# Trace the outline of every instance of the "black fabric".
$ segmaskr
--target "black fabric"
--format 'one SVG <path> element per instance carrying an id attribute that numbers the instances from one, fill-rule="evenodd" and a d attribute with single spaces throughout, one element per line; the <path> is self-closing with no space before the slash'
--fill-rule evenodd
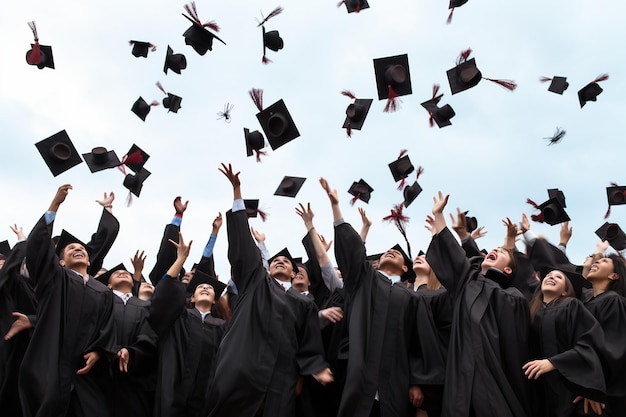
<path id="1" fill-rule="evenodd" d="M 597 321 L 578 299 L 568 298 L 558 303 L 552 303 L 537 311 L 531 326 L 531 354 L 533 359 L 548 359 L 557 369 L 540 377 L 540 383 L 535 386 L 538 398 L 538 408 L 542 416 L 568 417 L 573 415 L 581 406 L 573 403 L 574 398 L 579 395 L 600 402 L 605 401 L 605 383 L 599 356 L 597 352 L 598 342 L 602 342 L 602 329 Z"/>
<path id="2" fill-rule="evenodd" d="M 117 237 L 120 228 L 119 221 L 110 212 L 105 209 L 103 209 L 101 217 L 96 233 L 92 234 L 91 240 L 86 244 L 90 249 L 90 264 L 88 268 L 88 274 L 94 276 L 102 267 L 105 258 Z"/>
<path id="3" fill-rule="evenodd" d="M 215 355 L 224 334 L 226 321 L 207 315 L 203 321 L 200 313 L 196 308 L 186 309 L 186 285 L 174 278 L 168 277 L 162 279 L 160 284 L 156 287 L 151 303 L 148 321 L 158 336 L 158 362 L 156 397 L 154 417 L 198 417 L 207 415 L 204 411 L 206 394 L 213 375 Z"/>
<path id="4" fill-rule="evenodd" d="M 316 305 L 291 288 L 286 293 L 264 268 L 259 250 L 251 236 L 247 216 L 244 210 L 233 212 L 229 210 L 226 217 L 229 246 L 228 253 L 233 279 L 238 289 L 239 299 L 235 307 L 226 333 L 217 353 L 216 381 L 211 388 L 209 396 L 209 416 L 253 416 L 264 401 L 264 416 L 281 417 L 293 416 L 295 412 L 295 387 L 299 373 L 304 376 L 318 373 L 328 366 L 323 358 L 323 351 Z"/>
<path id="5" fill-rule="evenodd" d="M 103 388 L 110 385 L 108 370 L 115 340 L 112 311 L 113 307 L 113 294 L 107 287 L 91 277 L 85 285 L 81 276 L 60 266 L 51 241 L 52 225 L 47 225 L 43 215 L 28 236 L 26 250 L 27 266 L 31 280 L 35 283 L 37 302 L 37 323 L 23 361 L 19 378 L 19 389 L 24 416 L 64 416 L 69 409 L 93 417 L 110 416 Z M 75 373 L 86 364 L 83 355 L 96 350 L 101 357 L 87 374 L 79 375 Z"/>
<path id="6" fill-rule="evenodd" d="M 150 280 L 156 287 L 161 281 L 161 280 L 171 265 L 175 262 L 177 255 L 177 248 L 168 240 L 172 240 L 177 243 L 179 238 L 180 227 L 174 224 L 166 225 L 157 255 L 155 264 L 149 275 Z"/>
<path id="7" fill-rule="evenodd" d="M 442 417 L 468 417 L 472 406 L 477 416 L 490 415 L 522 417 L 530 416 L 528 390 L 528 384 L 521 367 L 528 361 L 528 341 L 529 313 L 527 301 L 516 288 L 503 288 L 495 281 L 485 278 L 480 272 L 481 257 L 471 263 L 447 227 L 432 238 L 426 257 L 436 275 L 451 297 L 454 307 L 446 372 Z"/>
<path id="8" fill-rule="evenodd" d="M 412 378 L 411 371 L 417 348 L 415 318 L 415 299 L 404 283 L 393 284 L 385 275 L 373 268 L 366 258 L 365 246 L 359 234 L 346 222 L 335 227 L 335 253 L 338 266 L 342 273 L 345 293 L 349 299 L 349 315 L 343 319 L 348 321 L 349 345 L 346 379 L 338 415 L 343 417 L 370 416 L 377 392 L 380 400 L 380 415 L 384 417 L 393 416 L 406 416 L 409 411 L 408 393 Z"/>

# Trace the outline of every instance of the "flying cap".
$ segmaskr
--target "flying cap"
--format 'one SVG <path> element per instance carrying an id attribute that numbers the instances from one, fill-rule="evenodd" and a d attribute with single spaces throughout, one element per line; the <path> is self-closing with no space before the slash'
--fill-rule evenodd
<path id="1" fill-rule="evenodd" d="M 595 231 L 595 233 L 601 240 L 606 241 L 616 250 L 619 251 L 626 249 L 626 235 L 619 225 L 615 223 L 610 223 L 606 222 Z"/>
<path id="2" fill-rule="evenodd" d="M 154 100 L 150 105 L 140 96 L 134 103 L 131 109 L 131 111 L 137 115 L 144 122 L 146 118 L 150 111 L 152 106 L 157 106 L 160 104 Z"/>
<path id="3" fill-rule="evenodd" d="M 277 189 L 274 194 L 278 196 L 295 197 L 301 188 L 304 183 L 306 178 L 299 177 L 285 176 L 279 185 Z"/>
<path id="4" fill-rule="evenodd" d="M 151 172 L 142 167 L 141 169 L 135 172 L 135 174 L 127 174 L 123 182 L 124 187 L 128 189 L 131 193 L 138 197 L 139 197 L 143 186 L 144 181 L 151 175 Z"/>
<path id="5" fill-rule="evenodd" d="M 184 14 L 182 15 L 189 20 L 193 24 L 183 34 L 186 44 L 189 45 L 201 56 L 205 55 L 208 50 L 212 50 L 212 46 L 214 37 L 225 45 L 227 44 L 215 34 L 209 31 L 207 28 L 219 33 L 219 26 L 213 21 L 205 23 L 202 23 L 198 16 L 195 2 L 191 2 L 190 4 L 184 6 L 185 10 L 189 13 L 190 17 Z"/>
<path id="6" fill-rule="evenodd" d="M 348 106 L 345 113 L 346 117 L 342 127 L 346 130 L 347 136 L 351 137 L 351 129 L 361 130 L 372 103 L 374 99 L 358 99 L 350 90 L 343 90 L 340 94 L 351 98 L 355 101 Z"/>
<path id="7" fill-rule="evenodd" d="M 138 57 L 147 57 L 149 50 L 153 52 L 156 51 L 156 46 L 148 42 L 132 40 L 128 43 L 133 46 L 132 50 L 131 52 L 133 56 Z"/>
<path id="8" fill-rule="evenodd" d="M 265 146 L 265 139 L 262 133 L 257 130 L 250 132 L 250 130 L 244 127 L 244 135 L 246 147 L 246 152 L 248 157 L 253 155 L 253 153 L 256 153 L 256 158 L 257 162 L 261 161 L 260 156 L 267 154 L 262 150 Z"/>
<path id="9" fill-rule="evenodd" d="M 150 157 L 145 151 L 140 148 L 135 144 L 133 144 L 127 153 L 123 157 L 121 163 L 126 166 L 134 172 L 136 172 L 142 169 L 144 165 Z"/>
<path id="10" fill-rule="evenodd" d="M 170 69 L 177 74 L 181 74 L 182 70 L 186 69 L 187 63 L 186 59 L 184 55 L 179 53 L 174 54 L 172 48 L 168 45 L 163 71 L 167 74 Z"/>
<path id="11" fill-rule="evenodd" d="M 552 81 L 551 82 L 548 88 L 548 91 L 561 95 L 562 95 L 565 90 L 569 87 L 569 83 L 566 81 L 566 77 L 559 76 L 555 76 L 551 78 L 547 77 L 541 77 L 540 80 L 542 82 Z"/>
<path id="12" fill-rule="evenodd" d="M 263 211 L 259 209 L 259 199 L 244 199 L 245 212 L 246 212 L 248 218 L 255 218 L 258 214 L 262 221 L 265 221 L 267 214 Z"/>
<path id="13" fill-rule="evenodd" d="M 292 140 L 300 136 L 299 132 L 283 100 L 281 99 L 265 109 L 259 112 L 256 116 L 263 130 L 272 150 L 279 148 Z"/>
<path id="14" fill-rule="evenodd" d="M 416 169 L 411 162 L 409 156 L 406 154 L 406 150 L 402 150 L 399 155 L 397 159 L 388 164 L 388 166 L 395 182 L 403 181 Z"/>
<path id="15" fill-rule="evenodd" d="M 581 109 L 589 101 L 597 101 L 597 96 L 601 94 L 603 90 L 598 83 L 605 80 L 609 78 L 608 74 L 599 75 L 595 80 L 588 84 L 578 91 L 579 102 Z"/>
<path id="16" fill-rule="evenodd" d="M 442 107 L 439 107 L 438 104 L 442 98 L 443 94 L 438 95 L 439 85 L 435 84 L 433 87 L 433 95 L 431 99 L 421 103 L 421 106 L 429 112 L 429 124 L 432 128 L 435 122 L 439 128 L 451 125 L 450 119 L 456 115 L 452 107 L 448 103 Z"/>
<path id="17" fill-rule="evenodd" d="M 422 187 L 421 187 L 416 180 L 413 184 L 404 188 L 403 193 L 404 198 L 403 205 L 408 208 L 411 203 L 417 198 L 422 191 Z"/>
<path id="18" fill-rule="evenodd" d="M 398 110 L 398 97 L 400 96 L 412 94 L 408 56 L 407 54 L 373 59 L 375 75 L 379 100 L 388 99 L 387 103 L 383 112 L 392 112 Z"/>
<path id="19" fill-rule="evenodd" d="M 31 44 L 31 48 L 26 54 L 26 62 L 30 65 L 36 65 L 40 69 L 47 67 L 53 69 L 55 68 L 51 46 L 40 45 L 36 27 L 35 22 L 31 20 L 28 25 L 33 33 L 35 43 Z"/>
<path id="20" fill-rule="evenodd" d="M 559 201 L 560 205 L 564 208 L 567 208 L 566 203 L 565 197 L 563 191 L 562 191 L 557 188 L 555 189 L 548 189 L 547 191 L 550 199 L 555 198 Z"/>
<path id="21" fill-rule="evenodd" d="M 121 164 L 119 159 L 113 150 L 109 151 L 104 147 L 94 147 L 90 153 L 82 154 L 84 160 L 92 173 L 104 170 L 104 169 L 113 168 Z"/>
<path id="22" fill-rule="evenodd" d="M 542 213 L 538 216 L 533 216 L 533 220 L 546 223 L 550 225 L 554 225 L 562 223 L 570 220 L 569 216 L 568 216 L 560 202 L 558 198 L 552 198 L 537 207 Z"/>
<path id="23" fill-rule="evenodd" d="M 338 2 L 337 7 L 339 7 L 343 4 L 345 4 L 348 13 L 359 13 L 360 11 L 369 7 L 367 0 L 342 0 Z"/>
<path id="24" fill-rule="evenodd" d="M 212 286 L 215 294 L 214 301 L 216 302 L 219 298 L 223 292 L 226 287 L 226 284 L 216 279 L 210 275 L 200 270 L 196 269 L 193 275 L 186 288 L 186 292 L 188 296 L 192 296 L 199 284 L 208 284 Z"/>
<path id="25" fill-rule="evenodd" d="M 357 182 L 353 182 L 348 191 L 352 195 L 354 196 L 351 202 L 352 206 L 357 200 L 361 200 L 366 203 L 369 203 L 370 198 L 371 194 L 374 190 L 369 184 L 362 179 Z"/>
<path id="26" fill-rule="evenodd" d="M 83 162 L 79 154 L 65 130 L 63 130 L 35 144 L 49 169 L 55 177 L 62 173 Z"/>
<path id="27" fill-rule="evenodd" d="M 514 91 L 518 85 L 512 80 L 495 79 L 483 77 L 481 72 L 477 67 L 476 62 L 474 58 L 468 59 L 472 51 L 470 48 L 466 50 L 462 51 L 457 60 L 457 65 L 446 72 L 450 88 L 453 95 L 471 88 L 477 85 L 482 78 L 495 83 L 505 88 L 510 91 Z"/>
<path id="28" fill-rule="evenodd" d="M 163 106 L 168 109 L 168 112 L 172 112 L 177 113 L 181 106 L 182 99 L 181 97 L 165 91 L 165 90 L 160 82 L 157 82 L 156 85 L 167 97 L 164 98 L 162 102 Z"/>

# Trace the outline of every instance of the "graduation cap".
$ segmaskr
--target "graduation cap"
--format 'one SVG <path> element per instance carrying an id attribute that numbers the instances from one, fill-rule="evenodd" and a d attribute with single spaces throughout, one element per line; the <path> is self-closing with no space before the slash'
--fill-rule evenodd
<path id="1" fill-rule="evenodd" d="M 447 25 L 451 23 L 454 11 L 454 9 L 461 6 L 465 4 L 469 0 L 450 0 L 449 2 L 449 6 L 450 12 L 446 21 Z"/>
<path id="2" fill-rule="evenodd" d="M 134 173 L 136 174 L 127 174 L 124 179 L 123 183 L 124 187 L 128 189 L 131 193 L 138 197 L 139 197 L 143 186 L 144 181 L 152 174 L 144 168 L 142 168 Z"/>
<path id="3" fill-rule="evenodd" d="M 5 258 L 8 257 L 11 251 L 11 248 L 7 240 L 5 240 L 0 242 L 0 255 L 4 255 Z"/>
<path id="4" fill-rule="evenodd" d="M 471 217 L 467 215 L 469 211 L 465 211 L 464 213 L 466 220 L 466 229 L 468 233 L 470 233 L 478 228 L 478 223 L 476 217 Z"/>
<path id="5" fill-rule="evenodd" d="M 207 29 L 208 28 L 216 32 L 219 32 L 219 26 L 213 21 L 205 23 L 202 23 L 198 16 L 195 2 L 191 2 L 190 4 L 184 6 L 185 10 L 189 13 L 191 17 L 184 14 L 182 15 L 193 24 L 183 34 L 186 44 L 189 45 L 201 56 L 205 55 L 207 51 L 212 50 L 213 40 L 214 38 L 226 45 L 225 42 L 216 35 Z"/>
<path id="6" fill-rule="evenodd" d="M 562 223 L 570 220 L 569 216 L 568 216 L 560 202 L 558 198 L 551 198 L 537 207 L 541 212 L 539 215 L 534 215 L 530 217 L 535 221 L 540 222 L 544 222 L 550 225 L 554 225 Z"/>
<path id="7" fill-rule="evenodd" d="M 262 61 L 265 65 L 272 61 L 266 57 L 266 48 L 276 52 L 284 48 L 284 42 L 277 30 L 266 32 L 264 24 L 271 18 L 279 14 L 283 11 L 283 8 L 279 6 L 274 9 L 268 16 L 263 18 L 258 25 L 262 27 L 263 49 L 263 56 Z"/>
<path id="8" fill-rule="evenodd" d="M 214 290 L 215 295 L 214 300 L 216 302 L 222 294 L 226 288 L 226 284 L 216 279 L 210 275 L 202 271 L 196 269 L 191 279 L 187 285 L 186 290 L 187 296 L 192 296 L 195 292 L 196 288 L 201 284 L 207 284 L 212 286 Z"/>
<path id="9" fill-rule="evenodd" d="M 62 255 L 65 248 L 67 246 L 70 244 L 75 243 L 82 245 L 85 249 L 90 257 L 91 257 L 92 248 L 76 237 L 64 229 L 63 229 L 56 243 L 55 254 L 60 258 L 62 258 Z"/>
<path id="10" fill-rule="evenodd" d="M 550 199 L 555 198 L 559 201 L 560 205 L 564 208 L 567 208 L 564 194 L 561 190 L 557 189 L 548 189 L 547 191 Z"/>
<path id="11" fill-rule="evenodd" d="M 133 56 L 138 57 L 147 57 L 149 50 L 153 52 L 156 51 L 156 46 L 148 42 L 132 40 L 128 43 L 133 46 L 132 50 L 131 52 Z"/>
<path id="12" fill-rule="evenodd" d="M 578 96 L 581 109 L 589 101 L 597 101 L 597 96 L 601 94 L 603 90 L 598 83 L 605 80 L 609 78 L 608 74 L 599 75 L 595 80 L 588 84 L 578 91 Z"/>
<path id="13" fill-rule="evenodd" d="M 162 103 L 165 108 L 168 108 L 168 112 L 172 112 L 177 113 L 181 106 L 182 98 L 178 96 L 168 92 L 166 92 L 161 83 L 157 81 L 156 85 L 163 93 L 168 96 L 163 99 Z"/>
<path id="14" fill-rule="evenodd" d="M 307 178 L 297 177 L 285 176 L 279 185 L 277 189 L 274 194 L 278 196 L 295 197 L 301 188 L 306 179 Z"/>
<path id="15" fill-rule="evenodd" d="M 383 112 L 392 112 L 398 109 L 398 105 L 397 101 L 399 96 L 412 94 L 409 66 L 407 53 L 400 55 L 374 59 L 374 68 L 379 100 L 388 99 Z"/>
<path id="16" fill-rule="evenodd" d="M 351 137 L 351 129 L 361 130 L 372 103 L 374 99 L 358 99 L 353 93 L 348 90 L 343 90 L 341 94 L 356 100 L 346 108 L 346 118 L 342 127 L 346 129 L 347 136 Z"/>
<path id="17" fill-rule="evenodd" d="M 131 111 L 137 115 L 144 122 L 146 118 L 150 111 L 152 106 L 158 106 L 159 103 L 155 101 L 149 104 L 140 96 L 134 103 L 131 109 Z"/>
<path id="18" fill-rule="evenodd" d="M 395 182 L 401 181 L 399 188 L 400 189 L 404 186 L 404 182 L 408 175 L 412 173 L 415 169 L 408 155 L 406 155 L 407 150 L 402 150 L 399 155 L 397 159 L 388 164 L 392 175 Z"/>
<path id="19" fill-rule="evenodd" d="M 150 157 L 149 155 L 135 144 L 133 144 L 129 150 L 122 158 L 121 165 L 127 166 L 131 170 L 134 172 L 138 172 L 142 169 L 144 165 Z"/>
<path id="20" fill-rule="evenodd" d="M 250 130 L 244 127 L 244 135 L 246 147 L 246 152 L 248 157 L 253 155 L 253 153 L 256 153 L 256 158 L 257 162 L 261 162 L 261 155 L 267 154 L 262 150 L 265 146 L 265 139 L 262 133 L 257 130 L 250 132 Z"/>
<path id="21" fill-rule="evenodd" d="M 80 155 L 77 151 L 65 130 L 63 130 L 35 144 L 49 169 L 55 177 L 82 162 Z"/>
<path id="22" fill-rule="evenodd" d="M 559 76 L 555 76 L 551 78 L 547 77 L 541 77 L 540 80 L 542 82 L 552 81 L 551 82 L 548 88 L 548 91 L 558 94 L 562 95 L 565 90 L 569 87 L 569 83 L 566 81 L 566 77 Z"/>
<path id="23" fill-rule="evenodd" d="M 550 266 L 543 266 L 540 271 L 541 283 L 547 274 L 552 271 L 559 271 L 566 275 L 572 285 L 576 298 L 581 299 L 583 293 L 583 289 L 591 288 L 591 283 L 585 279 L 582 275 L 575 271 L 569 268 Z"/>
<path id="24" fill-rule="evenodd" d="M 472 51 L 470 48 L 461 52 L 457 61 L 457 65 L 453 68 L 448 70 L 446 73 L 451 91 L 453 95 L 471 88 L 477 85 L 481 79 L 486 79 L 502 86 L 512 92 L 517 86 L 515 82 L 510 80 L 493 79 L 491 78 L 483 77 L 481 72 L 477 67 L 476 62 L 474 58 L 468 59 Z"/>
<path id="25" fill-rule="evenodd" d="M 395 244 L 390 250 L 396 250 L 401 253 L 404 261 L 404 265 L 407 267 L 407 271 L 401 275 L 401 280 L 410 282 L 414 281 L 416 276 L 413 270 L 413 264 L 412 260 L 402 248 L 399 244 Z"/>
<path id="26" fill-rule="evenodd" d="M 619 251 L 626 249 L 626 235 L 619 225 L 615 223 L 610 223 L 606 222 L 595 231 L 595 233 L 601 240 L 606 241 L 616 250 Z"/>
<path id="27" fill-rule="evenodd" d="M 262 221 L 265 221 L 267 214 L 263 211 L 259 209 L 259 199 L 244 199 L 244 204 L 246 213 L 248 218 L 254 218 L 258 216 L 261 217 Z"/>
<path id="28" fill-rule="evenodd" d="M 404 207 L 408 208 L 408 207 L 419 195 L 422 191 L 422 187 L 421 187 L 416 180 L 412 185 L 405 187 L 403 191 L 404 200 L 403 203 Z"/>
<path id="29" fill-rule="evenodd" d="M 35 43 L 31 44 L 31 48 L 26 54 L 26 62 L 30 65 L 36 65 L 40 69 L 47 67 L 53 69 L 55 68 L 51 46 L 41 45 L 40 46 L 39 42 L 36 26 L 34 21 L 30 21 L 28 25 L 33 33 Z"/>
<path id="30" fill-rule="evenodd" d="M 341 0 L 337 5 L 337 7 L 339 7 L 343 4 L 345 4 L 348 13 L 358 13 L 362 10 L 370 7 L 367 1 L 368 0 Z"/>
<path id="31" fill-rule="evenodd" d="M 351 201 L 352 206 L 357 200 L 361 200 L 368 204 L 371 194 L 374 190 L 369 184 L 362 179 L 357 182 L 353 182 L 348 191 L 352 195 L 354 196 Z"/>
<path id="32" fill-rule="evenodd" d="M 611 212 L 611 207 L 614 205 L 621 205 L 626 204 L 626 186 L 619 186 L 615 183 L 611 183 L 611 186 L 607 187 L 606 188 L 608 207 L 606 212 L 604 216 L 605 219 L 609 217 Z"/>
<path id="33" fill-rule="evenodd" d="M 435 122 L 439 128 L 451 125 L 450 119 L 456 115 L 452 107 L 448 103 L 442 107 L 437 106 L 440 101 L 443 94 L 437 95 L 440 86 L 436 84 L 433 87 L 433 98 L 420 104 L 429 112 L 429 123 L 432 128 Z"/>
<path id="34" fill-rule="evenodd" d="M 291 255 L 288 249 L 286 247 L 268 259 L 268 264 L 271 264 L 274 259 L 280 256 L 286 257 L 290 262 L 293 268 L 293 272 L 296 273 L 300 270 L 299 269 L 294 259 Z"/>
<path id="35" fill-rule="evenodd" d="M 187 64 L 186 59 L 184 55 L 179 53 L 174 54 L 172 48 L 168 45 L 163 71 L 167 74 L 169 69 L 178 74 L 180 74 L 182 70 L 186 69 Z"/>
<path id="36" fill-rule="evenodd" d="M 114 272 L 122 270 L 125 271 L 129 272 L 122 262 L 106 272 L 95 278 L 99 281 L 106 286 L 108 286 L 111 277 Z"/>
<path id="37" fill-rule="evenodd" d="M 84 160 L 92 173 L 94 173 L 106 169 L 113 168 L 121 164 L 119 159 L 113 150 L 109 151 L 104 147 L 94 147 L 90 153 L 82 154 Z"/>
<path id="38" fill-rule="evenodd" d="M 253 89 L 249 92 L 259 112 L 256 116 L 273 151 L 294 139 L 301 136 L 283 100 L 281 99 L 270 106 L 264 109 L 262 103 L 263 90 L 259 89 Z"/>

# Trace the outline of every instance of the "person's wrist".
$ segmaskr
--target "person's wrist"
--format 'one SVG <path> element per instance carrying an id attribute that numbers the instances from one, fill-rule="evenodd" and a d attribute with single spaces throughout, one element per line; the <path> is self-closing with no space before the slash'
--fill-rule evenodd
<path id="1" fill-rule="evenodd" d="M 111 208 L 113 207 L 112 204 L 106 204 L 102 206 L 105 208 Z"/>
<path id="2" fill-rule="evenodd" d="M 181 217 L 181 218 L 183 217 L 183 213 L 181 212 L 176 211 L 175 216 L 176 217 Z"/>

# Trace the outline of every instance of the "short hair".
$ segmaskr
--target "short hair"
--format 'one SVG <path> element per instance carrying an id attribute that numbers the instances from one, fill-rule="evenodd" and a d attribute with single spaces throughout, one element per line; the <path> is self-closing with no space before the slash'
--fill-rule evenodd
<path id="1" fill-rule="evenodd" d="M 511 270 L 511 274 L 507 274 L 510 279 L 512 279 L 516 276 L 517 270 L 517 264 L 514 249 L 506 248 L 502 247 L 501 249 L 507 253 L 509 255 L 510 259 L 509 265 L 507 265 Z"/>
<path id="2" fill-rule="evenodd" d="M 613 272 L 618 275 L 618 280 L 612 280 L 607 287 L 607 290 L 612 290 L 616 292 L 622 296 L 626 296 L 626 260 L 620 255 L 616 254 L 612 254 L 607 257 L 613 261 Z"/>

